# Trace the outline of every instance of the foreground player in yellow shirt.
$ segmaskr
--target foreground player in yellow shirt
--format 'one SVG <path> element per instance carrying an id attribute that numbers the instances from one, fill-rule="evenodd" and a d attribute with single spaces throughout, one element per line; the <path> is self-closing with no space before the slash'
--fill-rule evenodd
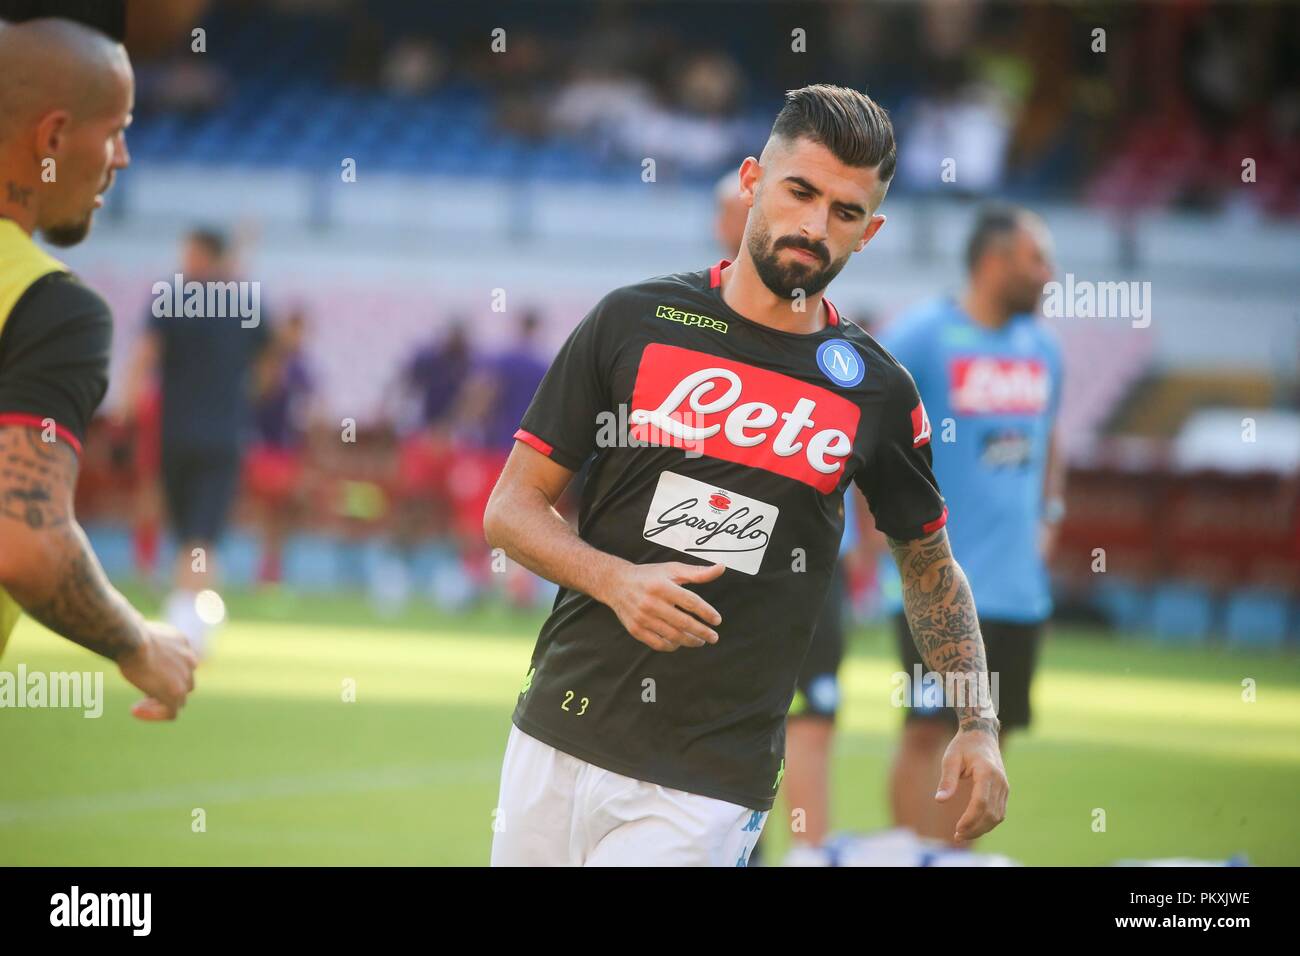
<path id="1" fill-rule="evenodd" d="M 193 688 L 194 654 L 174 628 L 147 621 L 109 583 L 72 511 L 82 441 L 92 414 L 106 391 L 112 320 L 107 304 L 31 241 L 37 230 L 54 246 L 71 246 L 85 237 L 117 170 L 129 164 L 124 135 L 133 105 L 134 79 L 124 47 L 92 29 L 62 19 L 39 19 L 20 24 L 0 24 L 0 232 L 0 652 L 23 610 L 53 631 L 116 662 L 124 677 L 148 696 L 133 711 L 143 719 L 173 719 Z"/>

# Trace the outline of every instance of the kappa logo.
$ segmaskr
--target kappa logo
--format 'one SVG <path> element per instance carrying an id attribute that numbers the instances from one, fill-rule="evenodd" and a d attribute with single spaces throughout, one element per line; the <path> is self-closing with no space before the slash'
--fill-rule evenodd
<path id="1" fill-rule="evenodd" d="M 727 323 L 704 315 L 692 313 L 667 305 L 659 305 L 656 310 L 656 317 L 667 319 L 689 326 L 697 326 L 701 328 L 714 330 L 726 334 L 728 327 Z"/>

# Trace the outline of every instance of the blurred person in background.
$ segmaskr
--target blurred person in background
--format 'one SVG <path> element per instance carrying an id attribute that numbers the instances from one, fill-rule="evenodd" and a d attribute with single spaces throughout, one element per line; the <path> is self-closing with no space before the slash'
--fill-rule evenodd
<path id="1" fill-rule="evenodd" d="M 1007 731 L 1029 726 L 1031 684 L 1051 603 L 1047 567 L 1064 509 L 1064 466 L 1057 448 L 1055 424 L 1062 386 L 1062 357 L 1056 337 L 1034 317 L 1044 286 L 1052 277 L 1052 243 L 1044 223 L 1029 211 L 1015 206 L 989 205 L 979 211 L 966 248 L 967 285 L 960 297 L 939 299 L 899 317 L 880 340 L 912 375 L 932 423 L 938 427 L 933 466 L 949 508 L 952 551 L 969 578 L 987 651 L 990 680 L 998 679 L 994 701 L 1003 730 L 999 743 L 1004 748 Z M 962 780 L 958 798 L 942 805 L 932 799 L 944 750 L 957 724 L 952 707 L 908 707 L 889 785 L 894 822 L 925 837 L 954 843 L 955 826 L 970 784 Z M 906 619 L 900 612 L 895 619 L 899 653 L 910 681 L 926 671 L 912 640 Z"/>
<path id="2" fill-rule="evenodd" d="M 549 367 L 538 343 L 542 317 L 532 309 L 522 312 L 505 348 L 479 360 L 466 383 L 454 414 L 458 444 L 448 486 L 455 513 L 454 534 L 462 559 L 462 566 L 476 592 L 481 594 L 489 587 L 491 567 L 484 557 L 483 517 L 491 492 L 515 443 L 514 434 Z M 507 590 L 512 602 L 523 605 L 532 601 L 537 593 L 536 578 L 517 566 L 508 567 Z"/>
<path id="3" fill-rule="evenodd" d="M 263 534 L 263 547 L 257 582 L 266 585 L 278 584 L 282 577 L 281 559 L 284 540 L 300 519 L 304 502 L 307 456 L 306 440 L 313 417 L 311 407 L 315 392 L 314 380 L 304 348 L 308 325 L 305 313 L 301 308 L 292 310 L 273 332 L 271 342 L 256 368 L 253 413 L 255 440 L 248 454 L 244 476 L 245 484 L 255 504 Z"/>
<path id="4" fill-rule="evenodd" d="M 222 538 L 238 486 L 251 415 L 252 370 L 270 339 L 267 322 L 258 314 L 252 322 L 234 314 L 206 315 L 214 296 L 206 294 L 198 314 L 167 314 L 156 298 L 132 362 L 126 408 L 129 415 L 139 408 L 147 383 L 158 379 L 162 408 L 161 447 L 162 484 L 168 518 L 178 544 L 172 590 L 165 602 L 165 617 L 185 634 L 201 657 L 206 655 L 212 626 L 224 615 L 218 602 L 197 603 L 199 593 L 217 590 L 216 548 Z M 233 283 L 235 275 L 232 253 L 226 235 L 209 227 L 189 231 L 182 243 L 181 277 L 185 285 Z"/>
<path id="5" fill-rule="evenodd" d="M 840 560 L 832 572 L 830 589 L 817 621 L 810 646 L 797 680 L 797 690 L 786 721 L 786 766 L 784 799 L 791 810 L 803 810 L 803 827 L 794 829 L 785 865 L 828 865 L 829 859 L 823 848 L 830 826 L 830 764 L 835 722 L 840 698 L 838 676 L 845 646 L 845 616 L 849 612 L 845 570 Z M 729 171 L 716 185 L 715 236 L 727 259 L 736 261 L 750 209 L 741 196 L 738 174 Z M 839 553 L 842 560 L 859 542 L 857 520 L 851 494 L 844 496 L 844 530 Z M 760 864 L 764 842 L 761 838 L 750 858 L 752 866 Z"/>
<path id="6" fill-rule="evenodd" d="M 161 460 L 161 394 L 157 382 L 141 383 L 133 417 L 115 413 L 114 421 L 126 427 L 130 436 L 130 457 L 132 496 L 132 539 L 133 561 L 137 575 L 151 580 L 156 572 L 164 510 L 160 480 Z"/>
<path id="7" fill-rule="evenodd" d="M 399 547 L 407 551 L 430 534 L 445 535 L 450 521 L 446 481 L 452 458 L 451 417 L 473 362 L 473 356 L 464 319 L 457 317 L 450 321 L 445 332 L 419 348 L 401 370 L 386 399 L 389 417 L 404 421 L 409 415 L 394 407 L 394 392 L 401 393 L 396 405 L 415 403 L 414 427 L 400 439 L 398 458 L 396 533 Z"/>
<path id="8" fill-rule="evenodd" d="M 74 498 L 85 431 L 107 388 L 113 316 L 103 299 L 73 276 L 66 266 L 37 247 L 31 236 L 38 232 L 52 245 L 67 247 L 84 240 L 117 172 L 130 164 L 124 136 L 133 110 L 134 84 L 131 63 L 119 39 L 69 20 L 37 17 L 22 23 L 0 22 L 0 174 L 5 187 L 0 193 L 0 451 L 6 464 L 0 474 L 0 654 L 23 610 L 58 635 L 116 662 L 124 678 L 149 696 L 132 710 L 141 719 L 174 719 L 193 687 L 194 654 L 173 628 L 146 621 L 108 581 L 74 512 Z M 112 13 L 113 4 L 104 4 L 99 13 Z"/>
<path id="9" fill-rule="evenodd" d="M 908 147 L 900 156 L 899 176 L 903 183 L 921 192 L 942 190 L 967 194 L 983 194 L 998 187 L 1002 181 L 1014 116 L 1014 97 L 990 78 L 979 73 L 975 53 L 982 10 L 976 5 L 931 3 L 920 6 L 923 47 L 921 51 L 920 88 L 900 111 L 899 126 Z"/>

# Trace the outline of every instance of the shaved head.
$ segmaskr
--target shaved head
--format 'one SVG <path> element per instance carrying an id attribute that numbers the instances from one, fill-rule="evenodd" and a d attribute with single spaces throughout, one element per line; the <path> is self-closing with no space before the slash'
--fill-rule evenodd
<path id="1" fill-rule="evenodd" d="M 101 33 L 69 20 L 46 18 L 15 24 L 0 23 L 0 139 L 0 173 L 8 182 L 0 196 L 0 212 L 32 230 L 39 229 L 55 245 L 71 245 L 86 235 L 100 194 L 111 184 L 114 171 L 129 163 L 123 134 L 133 106 L 134 80 L 126 48 Z"/>
<path id="2" fill-rule="evenodd" d="M 6 78 L 0 89 L 0 140 L 51 110 L 66 109 L 82 116 L 106 111 L 112 107 L 111 85 L 116 76 L 130 76 L 130 64 L 124 47 L 95 30 L 65 19 L 37 19 L 19 24 L 0 24 L 0 74 Z"/>

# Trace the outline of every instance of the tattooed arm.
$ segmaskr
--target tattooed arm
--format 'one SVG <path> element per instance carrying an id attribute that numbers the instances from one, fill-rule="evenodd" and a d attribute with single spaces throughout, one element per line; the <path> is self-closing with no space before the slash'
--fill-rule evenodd
<path id="1" fill-rule="evenodd" d="M 147 622 L 108 581 L 72 511 L 78 466 L 77 456 L 66 440 L 44 441 L 41 429 L 25 425 L 0 426 L 0 584 L 31 616 L 56 633 L 118 663 L 125 677 L 163 705 L 152 709 L 157 716 L 173 716 L 192 687 L 193 653 L 167 628 Z"/>
<path id="2" fill-rule="evenodd" d="M 71 510 L 78 466 L 76 454 L 66 441 L 45 442 L 39 429 L 28 426 L 0 427 L 0 582 L 33 618 L 70 640 L 113 660 L 138 647 L 142 639 L 142 618 L 108 582 Z"/>
<path id="3" fill-rule="evenodd" d="M 973 597 L 964 573 L 953 557 L 945 529 L 941 529 L 928 536 L 910 541 L 887 539 L 902 577 L 904 608 L 917 649 L 931 671 L 941 674 L 973 675 L 982 687 L 987 687 L 987 663 Z M 997 736 L 1000 724 L 991 710 L 981 710 L 978 699 L 969 697 L 964 705 L 956 708 L 960 729 L 980 729 Z"/>
<path id="4" fill-rule="evenodd" d="M 981 692 L 987 689 L 987 663 L 972 594 L 964 573 L 952 555 L 946 531 L 942 529 L 912 542 L 888 539 L 902 578 L 904 609 L 917 648 L 931 672 L 961 675 L 972 692 L 956 710 L 960 729 L 943 758 L 942 777 L 936 799 L 947 800 L 956 791 L 958 778 L 971 777 L 974 782 L 970 804 L 957 826 L 956 839 L 963 841 L 974 839 L 996 826 L 1004 818 L 1008 787 L 998 745 L 999 722 L 990 708 L 981 708 Z M 976 686 L 972 688 L 966 675 L 973 675 Z"/>

